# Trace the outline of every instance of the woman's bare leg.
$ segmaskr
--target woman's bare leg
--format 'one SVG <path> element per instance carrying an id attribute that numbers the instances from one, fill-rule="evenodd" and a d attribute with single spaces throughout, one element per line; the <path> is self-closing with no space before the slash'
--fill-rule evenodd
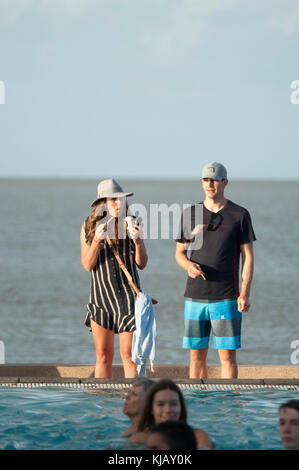
<path id="1" fill-rule="evenodd" d="M 137 366 L 134 362 L 133 363 L 131 358 L 132 346 L 133 332 L 123 332 L 119 334 L 120 354 L 122 359 L 124 371 L 124 374 L 125 378 L 132 378 L 136 377 L 137 373 Z"/>
<path id="2" fill-rule="evenodd" d="M 112 378 L 112 364 L 114 353 L 114 331 L 108 330 L 99 325 L 91 319 L 90 321 L 96 352 L 95 378 Z"/>

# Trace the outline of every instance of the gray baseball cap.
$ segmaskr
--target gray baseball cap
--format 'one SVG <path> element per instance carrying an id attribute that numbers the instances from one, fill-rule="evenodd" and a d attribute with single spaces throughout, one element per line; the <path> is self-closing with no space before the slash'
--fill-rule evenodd
<path id="1" fill-rule="evenodd" d="M 101 199 L 106 198 L 116 198 L 132 196 L 133 195 L 132 191 L 131 193 L 127 193 L 123 191 L 122 187 L 113 179 L 102 180 L 98 185 L 97 190 L 97 194 L 98 196 L 96 200 L 91 204 L 92 207 L 96 205 L 100 202 Z"/>
<path id="2" fill-rule="evenodd" d="M 202 170 L 202 179 L 205 178 L 209 178 L 217 180 L 227 179 L 227 170 L 221 163 L 213 162 L 204 166 Z"/>

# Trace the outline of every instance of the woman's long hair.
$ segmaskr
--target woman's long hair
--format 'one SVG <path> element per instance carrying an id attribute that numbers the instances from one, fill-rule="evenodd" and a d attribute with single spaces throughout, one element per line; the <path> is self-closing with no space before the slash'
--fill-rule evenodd
<path id="1" fill-rule="evenodd" d="M 100 221 L 107 216 L 107 211 L 104 206 L 106 205 L 106 199 L 102 199 L 98 204 L 93 207 L 91 214 L 86 220 L 85 227 L 85 231 L 86 243 L 91 244 L 93 240 L 97 226 Z M 119 219 L 117 218 L 115 219 L 114 236 L 112 239 L 113 244 L 118 245 L 119 241 Z M 126 204 L 126 214 L 128 209 L 127 202 Z"/>
<path id="2" fill-rule="evenodd" d="M 138 427 L 138 431 L 144 431 L 152 428 L 156 424 L 154 419 L 153 410 L 153 404 L 154 398 L 156 393 L 162 390 L 171 390 L 177 393 L 178 395 L 181 407 L 181 413 L 178 421 L 187 422 L 187 410 L 184 397 L 180 389 L 172 380 L 168 379 L 161 379 L 153 385 L 150 388 L 147 393 L 143 410 Z"/>

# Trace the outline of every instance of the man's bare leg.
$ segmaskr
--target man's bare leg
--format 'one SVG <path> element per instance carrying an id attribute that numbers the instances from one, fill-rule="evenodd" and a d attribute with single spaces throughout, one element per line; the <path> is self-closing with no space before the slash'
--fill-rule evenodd
<path id="1" fill-rule="evenodd" d="M 189 374 L 189 378 L 207 378 L 207 368 L 206 361 L 208 352 L 208 348 L 204 348 L 206 349 L 190 349 L 190 357 Z"/>
<path id="2" fill-rule="evenodd" d="M 221 364 L 221 378 L 237 378 L 238 376 L 238 369 L 236 357 L 236 350 L 218 350 L 218 352 Z"/>

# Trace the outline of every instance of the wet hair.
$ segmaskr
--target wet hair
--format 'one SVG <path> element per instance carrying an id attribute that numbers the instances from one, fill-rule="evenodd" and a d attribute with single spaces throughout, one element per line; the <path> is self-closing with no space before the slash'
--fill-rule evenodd
<path id="1" fill-rule="evenodd" d="M 152 411 L 152 409 L 154 398 L 157 392 L 164 390 L 171 390 L 177 393 L 178 395 L 181 407 L 181 413 L 178 421 L 187 422 L 187 410 L 184 398 L 182 393 L 179 387 L 172 380 L 168 379 L 161 379 L 153 384 L 149 389 L 146 394 L 144 407 L 141 416 L 138 428 L 138 431 L 143 431 L 147 429 L 152 429 L 155 425 L 154 417 Z"/>
<path id="2" fill-rule="evenodd" d="M 153 380 L 143 376 L 140 376 L 133 380 L 132 385 L 132 386 L 137 387 L 142 386 L 145 392 L 146 391 L 154 384 L 154 382 Z"/>
<path id="3" fill-rule="evenodd" d="M 299 400 L 298 400 L 292 399 L 294 400 L 290 400 L 284 403 L 279 407 L 279 412 L 282 409 L 288 408 L 295 409 L 298 413 L 299 411 Z"/>
<path id="4" fill-rule="evenodd" d="M 192 450 L 197 450 L 197 440 L 195 434 L 193 430 L 187 423 L 179 421 L 167 421 L 158 424 L 151 429 L 151 433 L 156 433 L 160 434 L 167 445 L 169 450 L 181 450 L 185 449 Z"/>

